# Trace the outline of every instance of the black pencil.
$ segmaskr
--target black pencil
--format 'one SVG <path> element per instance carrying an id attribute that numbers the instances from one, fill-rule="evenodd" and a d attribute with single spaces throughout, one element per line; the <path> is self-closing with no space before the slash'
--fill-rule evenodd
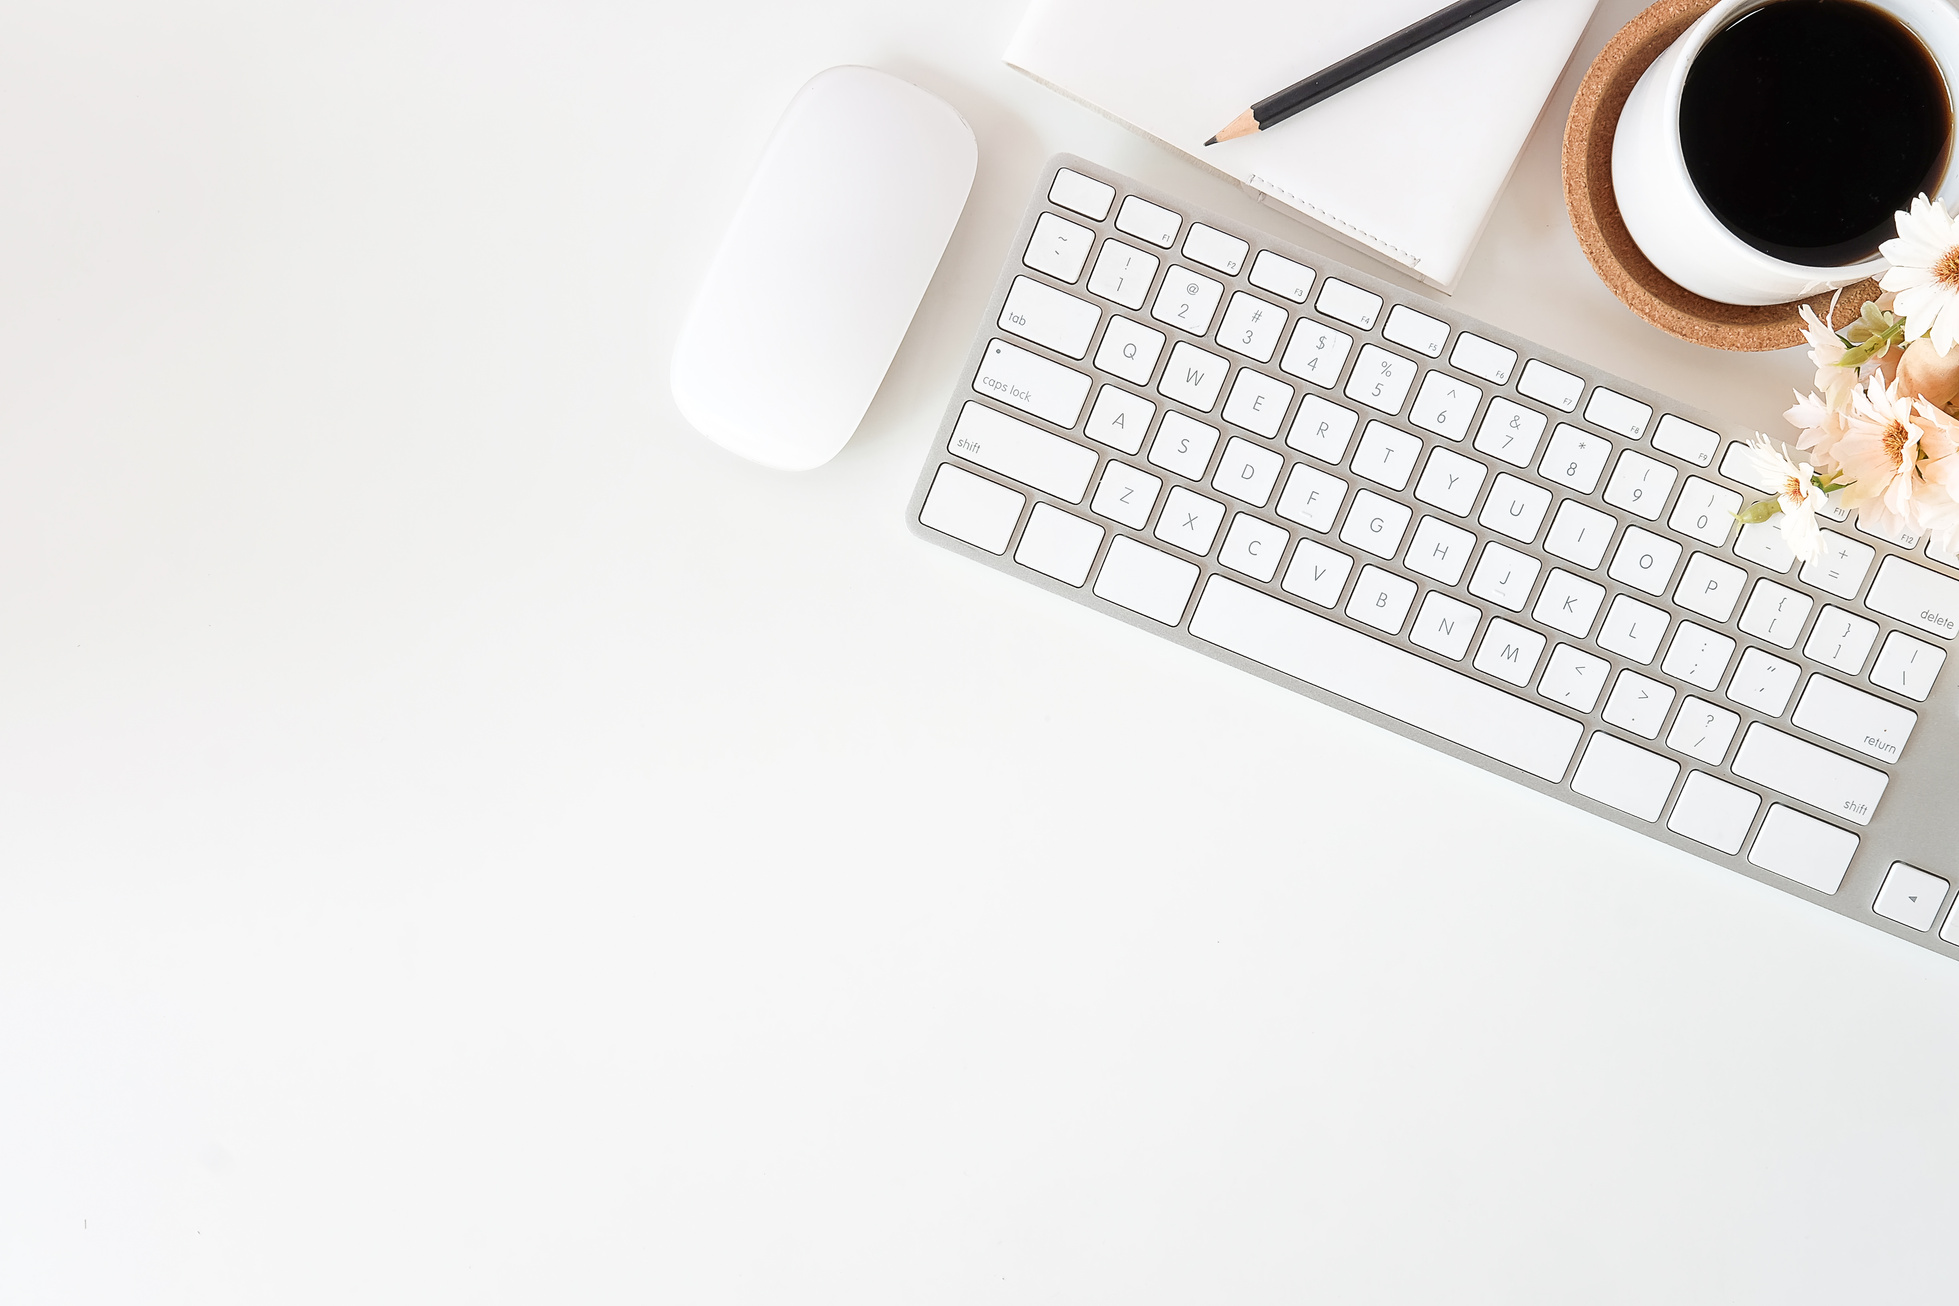
<path id="1" fill-rule="evenodd" d="M 1459 0 L 1440 11 L 1385 38 L 1339 62 L 1256 103 L 1205 142 L 1206 146 L 1265 130 L 1308 107 L 1327 98 L 1513 4 L 1517 0 Z"/>

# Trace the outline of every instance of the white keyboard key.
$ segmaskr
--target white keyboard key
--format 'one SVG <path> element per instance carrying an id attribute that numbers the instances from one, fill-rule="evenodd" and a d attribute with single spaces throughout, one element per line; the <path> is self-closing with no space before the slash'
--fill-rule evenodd
<path id="1" fill-rule="evenodd" d="M 1708 466 L 1719 446 L 1719 436 L 1714 432 L 1672 415 L 1662 417 L 1651 438 L 1654 447 L 1701 467 Z"/>
<path id="2" fill-rule="evenodd" d="M 1772 804 L 1749 854 L 1750 863 L 1828 895 L 1836 893 L 1860 843 L 1858 836 L 1780 804 Z"/>
<path id="3" fill-rule="evenodd" d="M 1493 618 L 1487 629 L 1473 664 L 1477 669 L 1519 687 L 1527 686 L 1530 682 L 1546 643 L 1545 637 L 1534 631 L 1500 618 Z"/>
<path id="4" fill-rule="evenodd" d="M 1263 507 L 1269 501 L 1284 460 L 1277 453 L 1235 436 L 1228 443 L 1211 483 L 1213 488 L 1256 507 Z"/>
<path id="5" fill-rule="evenodd" d="M 1078 279 L 1094 240 L 1094 234 L 1091 230 L 1052 214 L 1044 213 L 1039 218 L 1022 259 L 1024 265 L 1068 283 L 1073 283 Z"/>
<path id="6" fill-rule="evenodd" d="M 1669 519 L 1671 528 L 1715 548 L 1724 546 L 1735 525 L 1734 515 L 1743 507 L 1743 497 L 1737 492 L 1697 477 L 1689 477 Z"/>
<path id="7" fill-rule="evenodd" d="M 988 345 L 972 389 L 1064 428 L 1072 428 L 1079 416 L 1091 385 L 1090 377 L 997 338 Z"/>
<path id="8" fill-rule="evenodd" d="M 1887 556 L 1880 566 L 1865 603 L 1871 609 L 1946 639 L 1952 638 L 1959 625 L 1959 579 L 1952 578 L 1894 556 Z"/>
<path id="9" fill-rule="evenodd" d="M 1736 555 L 1766 570 L 1777 573 L 1786 573 L 1794 563 L 1794 556 L 1781 533 L 1779 517 L 1772 517 L 1766 521 L 1742 526 L 1735 539 L 1733 549 Z"/>
<path id="10" fill-rule="evenodd" d="M 1026 277 L 1016 277 L 998 320 L 1001 329 L 1076 359 L 1085 358 L 1090 340 L 1103 312 L 1099 307 Z"/>
<path id="11" fill-rule="evenodd" d="M 1577 638 L 1587 638 L 1602 606 L 1607 591 L 1601 586 L 1559 568 L 1553 568 L 1548 577 L 1531 614 L 1534 620 Z"/>
<path id="12" fill-rule="evenodd" d="M 1835 532 L 1825 531 L 1821 533 L 1822 551 L 1818 557 L 1805 563 L 1799 574 L 1801 580 L 1840 598 L 1854 599 L 1862 587 L 1862 583 L 1875 557 L 1876 549 Z"/>
<path id="13" fill-rule="evenodd" d="M 1867 522 L 1860 516 L 1856 524 L 1857 530 L 1874 537 L 1897 545 L 1909 551 L 1916 549 L 1921 539 L 1919 535 L 1906 531 L 1890 530 L 1879 526 L 1874 522 Z"/>
<path id="14" fill-rule="evenodd" d="M 1460 334 L 1450 359 L 1451 366 L 1498 385 L 1507 382 L 1517 359 L 1515 351 L 1468 332 Z"/>
<path id="15" fill-rule="evenodd" d="M 1280 363 L 1282 371 L 1328 389 L 1335 385 L 1353 343 L 1352 337 L 1334 329 L 1303 318 L 1294 331 Z"/>
<path id="16" fill-rule="evenodd" d="M 1740 715 L 1690 695 L 1684 701 L 1667 739 L 1668 747 L 1712 765 L 1720 765 L 1741 723 Z"/>
<path id="17" fill-rule="evenodd" d="M 1780 492 L 1780 484 L 1760 468 L 1747 443 L 1739 441 L 1729 443 L 1720 468 L 1720 474 L 1735 483 L 1747 486 L 1763 494 L 1775 494 Z"/>
<path id="18" fill-rule="evenodd" d="M 1917 713 L 1820 675 L 1811 677 L 1791 717 L 1792 724 L 1835 743 L 1886 762 L 1896 762 L 1917 721 Z"/>
<path id="19" fill-rule="evenodd" d="M 1054 203 L 1097 221 L 1105 219 L 1115 195 L 1113 187 L 1064 167 L 1058 171 L 1049 191 L 1049 199 Z"/>
<path id="20" fill-rule="evenodd" d="M 1415 583 L 1371 565 L 1362 568 L 1345 611 L 1348 616 L 1390 634 L 1397 634 L 1405 621 L 1417 590 Z"/>
<path id="21" fill-rule="evenodd" d="M 1584 386 L 1583 379 L 1534 359 L 1527 363 L 1517 383 L 1517 388 L 1520 393 L 1568 413 L 1574 412 Z"/>
<path id="22" fill-rule="evenodd" d="M 1482 615 L 1481 610 L 1439 592 L 1431 591 L 1426 595 L 1409 636 L 1410 642 L 1456 661 L 1463 660 Z"/>
<path id="23" fill-rule="evenodd" d="M 1605 388 L 1597 387 L 1585 408 L 1585 420 L 1605 431 L 1632 439 L 1641 439 L 1654 412 L 1649 405 Z"/>
<path id="24" fill-rule="evenodd" d="M 1607 503 L 1626 509 L 1648 520 L 1658 520 L 1667 502 L 1677 474 L 1674 468 L 1636 451 L 1627 450 L 1621 454 L 1604 494 Z"/>
<path id="25" fill-rule="evenodd" d="M 1241 368 L 1233 382 L 1232 389 L 1222 414 L 1226 421 L 1265 437 L 1275 437 L 1295 393 L 1294 388 L 1250 368 Z"/>
<path id="26" fill-rule="evenodd" d="M 1135 529 L 1140 529 L 1146 524 L 1162 485 L 1160 478 L 1113 460 L 1106 464 L 1091 505 L 1092 511 Z"/>
<path id="27" fill-rule="evenodd" d="M 1736 640 L 1689 621 L 1681 621 L 1662 664 L 1664 673 L 1703 689 L 1717 689 L 1737 647 Z"/>
<path id="28" fill-rule="evenodd" d="M 1287 446 L 1336 466 L 1344 460 L 1347 446 L 1358 423 L 1358 414 L 1322 398 L 1308 394 L 1301 402 L 1287 437 Z"/>
<path id="29" fill-rule="evenodd" d="M 1814 603 L 1809 596 L 1767 580 L 1757 582 L 1739 622 L 1742 632 L 1762 638 L 1784 649 L 1793 649 Z"/>
<path id="30" fill-rule="evenodd" d="M 1139 450 L 1155 411 L 1153 402 L 1106 383 L 1098 393 L 1083 432 L 1090 438 L 1132 456 Z"/>
<path id="31" fill-rule="evenodd" d="M 1759 649 L 1749 648 L 1743 654 L 1734 676 L 1726 691 L 1728 698 L 1769 717 L 1780 717 L 1800 677 L 1800 669 L 1794 664 L 1774 657 Z"/>
<path id="32" fill-rule="evenodd" d="M 1673 573 L 1683 550 L 1679 543 L 1636 527 L 1626 529 L 1608 572 L 1609 577 L 1652 596 L 1663 596 L 1671 582 Z"/>
<path id="33" fill-rule="evenodd" d="M 1188 258 L 1229 275 L 1237 275 L 1250 248 L 1247 242 L 1201 223 L 1193 223 L 1183 246 L 1183 252 Z"/>
<path id="34" fill-rule="evenodd" d="M 1620 594 L 1613 601 L 1596 641 L 1600 647 L 1643 665 L 1651 665 L 1670 619 L 1669 613 Z"/>
<path id="35" fill-rule="evenodd" d="M 1151 310 L 1152 317 L 1200 337 L 1208 334 L 1223 291 L 1221 283 L 1181 265 L 1173 265 L 1166 274 Z"/>
<path id="36" fill-rule="evenodd" d="M 1307 538 L 1299 543 L 1281 586 L 1288 592 L 1329 609 L 1336 605 L 1353 566 L 1352 558 Z"/>
<path id="37" fill-rule="evenodd" d="M 1681 769 L 1676 762 L 1603 733 L 1594 733 L 1571 783 L 1572 790 L 1646 821 L 1658 820 Z"/>
<path id="38" fill-rule="evenodd" d="M 1165 396 L 1207 413 L 1215 405 L 1230 365 L 1226 359 L 1195 347 L 1186 342 L 1178 342 L 1173 348 L 1157 388 Z"/>
<path id="39" fill-rule="evenodd" d="M 1168 250 L 1173 243 L 1182 223 L 1182 216 L 1133 195 L 1126 198 L 1119 210 L 1115 225 L 1120 230 Z"/>
<path id="40" fill-rule="evenodd" d="M 1610 663 L 1566 644 L 1561 644 L 1554 649 L 1538 688 L 1540 694 L 1581 713 L 1589 713 L 1594 709 L 1610 671 Z"/>
<path id="41" fill-rule="evenodd" d="M 1690 559 L 1674 596 L 1675 602 L 1718 623 L 1726 623 L 1731 617 L 1745 587 L 1747 572 L 1703 553 L 1695 553 Z"/>
<path id="42" fill-rule="evenodd" d="M 1657 738 L 1675 697 L 1674 688 L 1627 669 L 1620 673 L 1602 714 L 1604 720 L 1649 740 Z"/>
<path id="43" fill-rule="evenodd" d="M 1350 465 L 1354 473 L 1397 490 L 1405 488 L 1422 448 L 1422 443 L 1419 438 L 1377 421 L 1370 421 Z"/>
<path id="44" fill-rule="evenodd" d="M 1181 487 L 1174 487 L 1170 492 L 1153 534 L 1158 539 L 1177 546 L 1199 556 L 1207 555 L 1222 523 L 1225 511 L 1224 505 Z"/>
<path id="45" fill-rule="evenodd" d="M 1321 313 L 1364 330 L 1372 330 L 1383 303 L 1381 297 L 1335 278 L 1329 278 L 1324 284 L 1316 304 L 1317 310 Z"/>
<path id="46" fill-rule="evenodd" d="M 1045 504 L 1037 504 L 1033 509 L 1014 556 L 1017 562 L 1071 586 L 1080 587 L 1084 582 L 1106 534 L 1105 529 Z"/>
<path id="47" fill-rule="evenodd" d="M 1222 432 L 1173 410 L 1165 413 L 1148 455 L 1149 462 L 1192 481 L 1203 481 Z"/>
<path id="48" fill-rule="evenodd" d="M 1470 592 L 1515 612 L 1522 612 L 1528 600 L 1541 566 L 1537 559 L 1492 541 L 1486 544 L 1469 585 Z"/>
<path id="49" fill-rule="evenodd" d="M 1876 914 L 1921 931 L 1930 929 L 1950 887 L 1949 881 L 1902 862 L 1894 861 L 1872 907 Z"/>
<path id="50" fill-rule="evenodd" d="M 1935 537 L 1927 543 L 1927 556 L 1933 561 L 1948 567 L 1959 568 L 1959 552 L 1953 552 L 1941 547 L 1939 539 Z"/>
<path id="51" fill-rule="evenodd" d="M 1577 722 L 1429 660 L 1221 577 L 1210 579 L 1190 625 L 1194 635 L 1346 699 L 1552 782 L 1561 780 L 1583 732 Z"/>
<path id="52" fill-rule="evenodd" d="M 1416 498 L 1462 517 L 1469 514 L 1488 472 L 1487 466 L 1446 449 L 1437 448 L 1431 454 L 1415 490 Z"/>
<path id="53" fill-rule="evenodd" d="M 1474 443 L 1475 449 L 1520 467 L 1530 467 L 1548 421 L 1544 416 L 1500 396 L 1492 399 L 1479 427 Z"/>
<path id="54" fill-rule="evenodd" d="M 1829 604 L 1822 611 L 1804 648 L 1804 657 L 1853 676 L 1860 672 L 1875 642 L 1879 629 L 1876 623 Z"/>
<path id="55" fill-rule="evenodd" d="M 1759 795 L 1697 770 L 1688 776 L 1667 823 L 1668 829 L 1730 855 L 1738 854 L 1762 802 Z"/>
<path id="56" fill-rule="evenodd" d="M 1284 311 L 1244 292 L 1234 292 L 1216 336 L 1218 344 L 1263 363 L 1271 360 L 1288 318 Z"/>
<path id="57" fill-rule="evenodd" d="M 1747 730 L 1731 768 L 1735 774 L 1859 825 L 1868 825 L 1889 782 L 1887 773 L 1854 761 L 1758 722 Z"/>
<path id="58" fill-rule="evenodd" d="M 1097 596 L 1167 625 L 1178 625 L 1200 573 L 1196 565 L 1124 536 L 1117 536 L 1112 542 L 1092 590 Z"/>
<path id="59" fill-rule="evenodd" d="M 921 509 L 920 520 L 925 525 L 997 555 L 1004 553 L 1027 497 L 953 465 L 943 463 L 935 475 L 933 484 Z"/>
<path id="60" fill-rule="evenodd" d="M 1148 383 L 1166 340 L 1162 333 L 1120 316 L 1112 316 L 1094 361 L 1097 368 L 1139 385 Z"/>
<path id="61" fill-rule="evenodd" d="M 1436 518 L 1425 516 L 1417 528 L 1405 559 L 1405 565 L 1411 570 L 1450 586 L 1458 584 L 1477 541 L 1470 532 L 1445 523 Z"/>
<path id="62" fill-rule="evenodd" d="M 1891 632 L 1869 676 L 1873 684 L 1916 701 L 1925 701 L 1947 656 L 1944 650 L 1898 632 Z"/>
<path id="63" fill-rule="evenodd" d="M 1158 257 L 1111 238 L 1103 243 L 1087 286 L 1089 291 L 1134 310 L 1142 309 L 1160 262 Z"/>
<path id="64" fill-rule="evenodd" d="M 1498 474 L 1479 519 L 1481 525 L 1518 541 L 1528 543 L 1535 539 L 1551 501 L 1550 491 L 1506 474 Z"/>
<path id="65" fill-rule="evenodd" d="M 970 400 L 965 403 L 949 441 L 951 450 L 958 456 L 1073 503 L 1081 503 L 1098 458 L 1092 450 Z"/>
<path id="66" fill-rule="evenodd" d="M 1343 393 L 1349 398 L 1391 415 L 1399 412 L 1418 370 L 1413 361 L 1373 345 L 1364 345 Z"/>
<path id="67" fill-rule="evenodd" d="M 1340 534 L 1341 541 L 1387 559 L 1392 559 L 1398 552 L 1412 513 L 1408 507 L 1363 489 L 1357 492 Z"/>
<path id="68" fill-rule="evenodd" d="M 1402 305 L 1397 305 L 1390 312 L 1381 334 L 1390 341 L 1402 345 L 1430 358 L 1439 358 L 1446 343 L 1450 330 L 1447 324 Z"/>
<path id="69" fill-rule="evenodd" d="M 1570 499 L 1560 504 L 1545 542 L 1545 549 L 1554 555 L 1588 569 L 1596 569 L 1600 564 L 1617 525 L 1616 520 L 1608 514 L 1589 508 Z"/>
<path id="70" fill-rule="evenodd" d="M 1244 513 L 1239 513 L 1234 518 L 1219 552 L 1220 564 L 1265 583 L 1271 581 L 1291 535 L 1282 528 Z"/>
<path id="71" fill-rule="evenodd" d="M 1275 509 L 1278 515 L 1323 533 L 1331 529 L 1348 487 L 1348 483 L 1304 464 L 1294 464 Z"/>
<path id="72" fill-rule="evenodd" d="M 1315 275 L 1312 269 L 1268 251 L 1261 251 L 1254 260 L 1248 279 L 1252 284 L 1300 304 L 1306 303 Z"/>
<path id="73" fill-rule="evenodd" d="M 1458 441 L 1465 439 L 1472 419 L 1483 394 L 1479 388 L 1437 371 L 1431 371 L 1426 374 L 1410 410 L 1409 421 L 1418 428 Z"/>
<path id="74" fill-rule="evenodd" d="M 1583 494 L 1590 494 L 1596 489 L 1612 449 L 1611 441 L 1569 424 L 1561 423 L 1556 427 L 1539 468 L 1540 475 L 1570 487 Z"/>

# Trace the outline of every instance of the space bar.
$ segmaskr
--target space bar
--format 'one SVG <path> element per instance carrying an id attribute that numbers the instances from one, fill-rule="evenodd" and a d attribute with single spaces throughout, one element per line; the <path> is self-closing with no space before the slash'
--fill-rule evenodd
<path id="1" fill-rule="evenodd" d="M 1562 778 L 1584 730 L 1577 722 L 1390 645 L 1214 574 L 1190 621 L 1189 631 L 1196 637 L 1554 783 Z"/>

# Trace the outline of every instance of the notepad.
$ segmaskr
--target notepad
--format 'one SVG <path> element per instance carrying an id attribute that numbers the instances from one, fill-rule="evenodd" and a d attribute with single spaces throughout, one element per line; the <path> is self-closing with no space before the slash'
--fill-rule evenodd
<path id="1" fill-rule="evenodd" d="M 1253 103 L 1440 9 L 1441 0 L 1138 0 L 1035 0 L 1005 54 L 1007 64 L 1236 180 L 1259 197 L 1447 291 L 1457 283 L 1523 146 L 1592 14 L 1596 0 L 1524 0 L 1264 132 L 1207 148 L 1201 142 Z"/>

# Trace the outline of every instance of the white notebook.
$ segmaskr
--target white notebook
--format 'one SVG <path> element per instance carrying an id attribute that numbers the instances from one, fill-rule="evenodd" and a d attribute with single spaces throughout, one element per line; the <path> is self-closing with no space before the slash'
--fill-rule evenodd
<path id="1" fill-rule="evenodd" d="M 1283 208 L 1447 291 L 1458 279 L 1520 152 L 1594 9 L 1596 0 L 1523 0 L 1263 133 L 1207 148 L 1201 142 L 1253 103 L 1442 8 L 1444 0 L 1219 0 L 1196 6 L 1185 0 L 1034 0 L 1005 54 L 1006 63 L 1237 180 Z"/>

